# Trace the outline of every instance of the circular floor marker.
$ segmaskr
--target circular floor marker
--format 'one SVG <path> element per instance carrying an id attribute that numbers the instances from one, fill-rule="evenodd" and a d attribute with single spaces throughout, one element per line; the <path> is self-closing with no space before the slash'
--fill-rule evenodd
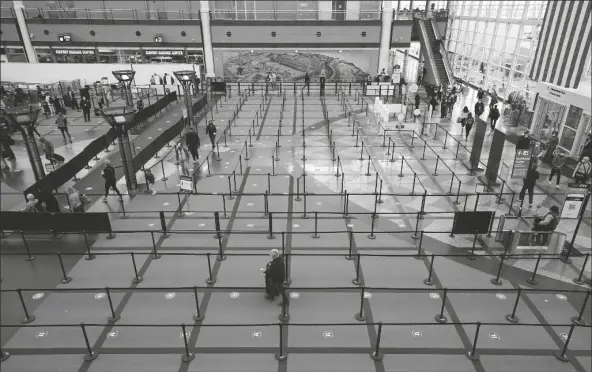
<path id="1" fill-rule="evenodd" d="M 556 294 L 556 298 L 562 301 L 566 301 L 567 300 L 567 296 L 566 296 L 562 294 Z"/>
<path id="2" fill-rule="evenodd" d="M 229 298 L 235 299 L 239 297 L 240 295 L 240 293 L 238 292 L 231 292 L 229 296 L 231 297 Z"/>
<path id="3" fill-rule="evenodd" d="M 48 333 L 47 329 L 36 333 L 36 338 L 40 339 L 43 338 L 47 337 Z"/>
<path id="4" fill-rule="evenodd" d="M 354 227 L 354 224 L 347 224 L 346 227 L 350 228 Z"/>
<path id="5" fill-rule="evenodd" d="M 173 292 L 170 292 L 165 294 L 165 298 L 170 300 L 171 299 L 172 299 L 177 295 Z"/>
<path id="6" fill-rule="evenodd" d="M 248 204 L 247 202 L 247 207 L 253 207 L 255 204 L 251 202 L 249 202 Z"/>
<path id="7" fill-rule="evenodd" d="M 229 162 L 225 162 L 226 165 L 229 165 L 231 163 Z M 232 150 L 232 152 L 233 152 L 233 151 Z"/>
<path id="8" fill-rule="evenodd" d="M 298 228 L 301 226 L 298 224 L 293 224 L 293 228 Z"/>
<path id="9" fill-rule="evenodd" d="M 412 330 L 412 332 L 411 333 L 414 338 L 418 338 L 422 337 L 422 332 L 419 330 Z"/>
<path id="10" fill-rule="evenodd" d="M 201 223 L 197 226 L 200 227 L 204 227 L 207 225 L 205 223 Z"/>
<path id="11" fill-rule="evenodd" d="M 252 337 L 254 338 L 258 338 L 262 337 L 262 331 L 258 330 L 259 331 L 253 331 L 252 333 Z"/>
<path id="12" fill-rule="evenodd" d="M 85 191 L 89 191 L 93 190 L 93 187 L 87 187 L 86 186 Z"/>
<path id="13" fill-rule="evenodd" d="M 151 138 L 153 137 L 148 137 L 149 140 L 153 139 Z"/>
<path id="14" fill-rule="evenodd" d="M 152 223 L 147 225 L 150 227 L 154 227 L 156 225 Z"/>
<path id="15" fill-rule="evenodd" d="M 291 298 L 295 299 L 299 298 L 300 294 L 297 292 L 291 292 L 290 295 Z"/>
<path id="16" fill-rule="evenodd" d="M 496 297 L 501 300 L 504 300 L 508 297 L 505 294 L 501 293 L 496 293 Z"/>
<path id="17" fill-rule="evenodd" d="M 191 332 L 190 331 L 186 331 L 185 334 L 186 338 L 189 339 L 191 334 Z M 183 339 L 183 332 L 180 332 L 180 338 Z"/>
<path id="18" fill-rule="evenodd" d="M 222 175 L 220 175 L 219 178 L 224 178 L 224 176 Z"/>
<path id="19" fill-rule="evenodd" d="M 372 297 L 372 293 L 369 292 L 365 292 L 364 294 L 364 298 L 369 299 Z"/>
<path id="20" fill-rule="evenodd" d="M 113 330 L 108 333 L 107 337 L 112 338 L 113 338 L 117 337 L 119 333 L 118 330 Z"/>
<path id="21" fill-rule="evenodd" d="M 497 333 L 493 332 L 492 332 L 490 333 L 489 334 L 489 338 L 493 340 L 499 340 L 500 338 L 500 337 Z"/>
<path id="22" fill-rule="evenodd" d="M 44 297 L 44 293 L 35 293 L 32 297 L 32 299 L 36 300 L 40 299 Z"/>
<path id="23" fill-rule="evenodd" d="M 440 295 L 438 293 L 434 292 L 430 293 L 430 298 L 435 299 L 440 299 Z"/>
<path id="24" fill-rule="evenodd" d="M 561 338 L 564 338 L 562 339 L 567 340 L 568 336 L 568 334 L 566 333 L 562 333 L 560 334 Z"/>
<path id="25" fill-rule="evenodd" d="M 246 226 L 250 228 L 252 228 L 256 225 L 252 224 L 247 224 Z"/>
<path id="26" fill-rule="evenodd" d="M 167 206 L 171 204 L 169 202 L 165 202 L 164 201 L 163 206 Z"/>
<path id="27" fill-rule="evenodd" d="M 331 331 L 324 331 L 322 335 L 323 335 L 323 337 L 327 339 L 332 338 L 334 337 L 334 333 Z"/>
<path id="28" fill-rule="evenodd" d="M 254 187 L 257 187 L 257 184 L 255 183 L 251 185 Z"/>
<path id="29" fill-rule="evenodd" d="M 101 299 L 105 297 L 105 293 L 96 293 L 94 296 L 95 299 Z"/>
<path id="30" fill-rule="evenodd" d="M 322 205 L 322 202 L 318 202 L 315 204 L 319 205 Z"/>

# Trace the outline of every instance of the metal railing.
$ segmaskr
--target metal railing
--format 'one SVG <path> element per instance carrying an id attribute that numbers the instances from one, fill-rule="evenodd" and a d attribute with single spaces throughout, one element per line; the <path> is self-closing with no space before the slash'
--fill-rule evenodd
<path id="1" fill-rule="evenodd" d="M 227 9 L 216 9 L 210 11 L 211 19 L 214 20 L 275 20 L 279 21 L 292 20 L 300 20 L 304 21 L 311 20 L 381 20 L 382 10 L 335 11 L 319 10 L 249 10 Z"/>
<path id="2" fill-rule="evenodd" d="M 450 83 L 454 82 L 454 77 L 453 70 L 450 64 L 448 57 L 448 53 L 444 47 L 443 41 L 440 45 L 439 50 L 441 57 L 443 61 L 447 76 L 448 80 Z M 437 39 L 442 40 L 442 35 L 440 34 L 440 30 L 434 18 L 431 18 L 430 20 L 432 28 Z"/>
<path id="3" fill-rule="evenodd" d="M 29 19 L 75 19 L 98 20 L 109 20 L 113 21 L 120 20 L 133 20 L 137 21 L 148 20 L 200 20 L 200 12 L 180 9 L 175 11 L 159 10 L 123 9 L 97 9 L 75 8 L 61 8 L 57 9 L 35 8 L 24 8 L 25 17 Z"/>

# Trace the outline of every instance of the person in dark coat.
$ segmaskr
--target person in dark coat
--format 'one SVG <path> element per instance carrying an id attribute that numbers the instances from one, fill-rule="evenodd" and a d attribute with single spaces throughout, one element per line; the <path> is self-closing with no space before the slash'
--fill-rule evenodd
<path id="1" fill-rule="evenodd" d="M 419 94 L 416 94 L 415 97 L 415 109 L 419 109 L 420 103 L 420 98 Z"/>
<path id="2" fill-rule="evenodd" d="M 320 77 L 320 95 L 323 96 L 324 96 L 325 92 L 325 88 L 326 78 L 324 72 L 323 72 Z"/>
<path id="3" fill-rule="evenodd" d="M 120 199 L 122 199 L 122 195 L 118 189 L 116 185 L 116 181 L 115 168 L 111 164 L 110 160 L 106 159 L 105 162 L 105 166 L 102 172 L 102 175 L 105 181 L 105 194 L 103 198 L 103 202 L 107 202 L 107 197 L 110 189 L 112 189 L 116 192 Z"/>
<path id="4" fill-rule="evenodd" d="M 533 146 L 532 141 L 529 134 L 528 130 L 523 133 L 523 136 L 520 137 L 517 142 L 516 148 L 519 149 L 529 149 Z"/>
<path id="5" fill-rule="evenodd" d="M 79 112 L 80 110 L 80 108 L 74 92 L 71 87 L 69 87 L 67 93 L 68 96 L 71 102 L 71 105 L 72 109 L 76 108 Z"/>
<path id="6" fill-rule="evenodd" d="M 206 128 L 206 135 L 208 135 L 210 140 L 212 144 L 212 149 L 216 148 L 215 147 L 216 131 L 216 127 L 213 122 L 214 121 L 210 121 Z"/>
<path id="7" fill-rule="evenodd" d="M 51 191 L 51 190 L 44 189 L 36 193 L 38 201 L 38 209 L 43 210 L 50 213 L 62 213 L 57 199 Z"/>
<path id="8" fill-rule="evenodd" d="M 192 156 L 194 161 L 197 161 L 199 158 L 198 149 L 200 146 L 200 140 L 198 135 L 191 126 L 187 132 L 185 141 L 188 148 Z"/>
<path id="9" fill-rule="evenodd" d="M 484 110 L 484 106 L 481 97 L 475 105 L 474 108 L 476 118 L 478 118 L 483 114 Z"/>
<path id="10" fill-rule="evenodd" d="M 555 231 L 560 219 L 560 215 L 558 206 L 554 205 L 550 207 L 550 208 L 548 213 L 544 216 L 542 220 L 538 221 L 533 227 L 533 231 L 541 231 L 546 233 L 537 234 L 536 239 L 537 245 L 547 245 L 548 239 L 552 232 Z"/>
<path id="11" fill-rule="evenodd" d="M 477 91 L 477 96 L 478 100 L 482 100 L 484 97 L 484 92 L 481 87 L 480 89 L 479 87 L 478 93 Z"/>
<path id="12" fill-rule="evenodd" d="M 284 288 L 283 283 L 285 279 L 285 265 L 284 260 L 277 249 L 272 249 L 270 255 L 272 259 L 267 265 L 266 268 L 260 270 L 265 274 L 266 290 L 266 299 L 273 300 L 278 294 L 282 296 L 283 303 L 287 305 L 289 304 L 289 299 Z"/>
<path id="13" fill-rule="evenodd" d="M 519 201 L 522 205 L 526 192 L 528 191 L 529 197 L 529 208 L 532 208 L 533 200 L 533 195 L 536 182 L 539 179 L 540 175 L 537 169 L 538 167 L 537 163 L 532 163 L 527 173 L 526 178 L 523 179 L 523 186 L 520 192 L 519 197 Z"/>
<path id="14" fill-rule="evenodd" d="M 82 96 L 80 103 L 81 108 L 82 108 L 84 119 L 85 122 L 90 122 L 91 103 L 90 102 L 87 98 L 86 96 Z"/>
<path id="15" fill-rule="evenodd" d="M 471 130 L 473 126 L 475 121 L 472 115 L 473 114 L 469 112 L 466 119 L 465 120 L 465 140 L 468 140 L 468 137 Z"/>
<path id="16" fill-rule="evenodd" d="M 500 116 L 500 112 L 496 105 L 492 106 L 490 106 L 490 110 L 489 117 L 491 121 L 490 124 L 491 133 L 493 133 L 495 130 L 496 123 Z"/>

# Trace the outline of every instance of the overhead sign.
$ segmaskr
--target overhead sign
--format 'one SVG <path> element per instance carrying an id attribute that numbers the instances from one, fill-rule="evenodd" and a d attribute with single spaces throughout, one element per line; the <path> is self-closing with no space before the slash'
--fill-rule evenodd
<path id="1" fill-rule="evenodd" d="M 400 81 L 401 75 L 401 66 L 397 64 L 393 66 L 393 71 L 391 80 L 396 83 L 397 83 Z"/>
<path id="2" fill-rule="evenodd" d="M 525 178 L 527 174 L 530 165 L 531 155 L 531 149 L 517 149 L 516 152 L 511 178 L 514 179 L 521 178 Z"/>
<path id="3" fill-rule="evenodd" d="M 561 214 L 561 218 L 576 219 L 579 217 L 579 213 L 582 207 L 583 203 L 585 199 L 585 194 L 567 194 L 566 198 L 564 202 Z"/>
<path id="4" fill-rule="evenodd" d="M 193 181 L 191 176 L 180 175 L 180 190 L 186 192 L 193 192 Z"/>
<path id="5" fill-rule="evenodd" d="M 95 50 L 93 49 L 55 49 L 55 53 L 61 55 L 93 55 L 95 54 Z"/>
<path id="6" fill-rule="evenodd" d="M 174 55 L 180 56 L 184 55 L 184 51 L 182 50 L 145 50 L 144 53 L 147 56 L 176 56 Z"/>

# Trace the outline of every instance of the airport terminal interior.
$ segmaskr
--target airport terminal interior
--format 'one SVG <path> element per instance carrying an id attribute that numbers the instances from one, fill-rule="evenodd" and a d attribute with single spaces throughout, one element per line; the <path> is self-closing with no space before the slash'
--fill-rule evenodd
<path id="1" fill-rule="evenodd" d="M 591 225 L 592 122 L 591 1 L 519 1 L 240 0 L 224 1 L 27 0 L 1 2 L 1 72 L 0 369 L 4 372 L 518 372 L 592 372 Z"/>

